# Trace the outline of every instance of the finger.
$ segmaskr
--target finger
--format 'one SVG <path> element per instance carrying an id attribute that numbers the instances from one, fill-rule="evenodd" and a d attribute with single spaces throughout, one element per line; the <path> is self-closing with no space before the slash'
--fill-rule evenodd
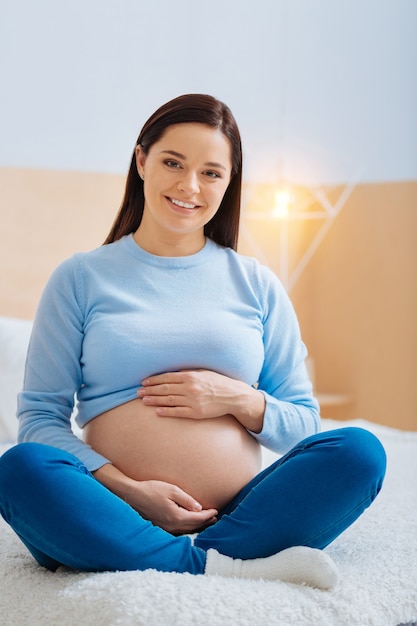
<path id="1" fill-rule="evenodd" d="M 177 512 L 172 517 L 166 529 L 172 532 L 181 534 L 187 532 L 198 532 L 213 524 L 217 521 L 217 517 L 212 515 L 214 509 L 210 509 L 199 512 L 190 512 L 177 506 Z"/>
<path id="2" fill-rule="evenodd" d="M 137 391 L 140 396 L 151 395 L 155 395 L 166 396 L 171 394 L 175 391 L 176 387 L 171 383 L 160 383 L 158 384 L 143 386 Z"/>
<path id="3" fill-rule="evenodd" d="M 178 487 L 171 495 L 171 500 L 179 507 L 187 511 L 194 512 L 201 512 L 203 509 L 202 505 L 194 498 Z"/>
<path id="4" fill-rule="evenodd" d="M 179 509 L 179 512 L 177 516 L 177 520 L 182 526 L 187 525 L 193 529 L 198 528 L 209 525 L 217 521 L 217 516 L 213 515 L 213 509 L 205 510 L 198 512 L 191 512 L 184 509 Z"/>
<path id="5" fill-rule="evenodd" d="M 174 397 L 185 398 L 185 393 L 181 393 L 181 386 L 177 384 L 169 383 L 157 385 L 146 387 L 142 387 L 137 390 L 137 395 L 142 398 L 148 397 L 162 398 L 162 402 L 166 404 L 166 400 L 165 402 L 164 399 L 172 397 L 169 403 L 175 404 Z M 178 404 L 178 400 L 176 403 Z"/>
<path id="6" fill-rule="evenodd" d="M 211 519 L 205 521 L 202 525 L 197 528 L 195 528 L 194 532 L 200 532 L 212 525 L 214 525 L 218 520 L 218 518 L 216 517 L 209 518 Z"/>
<path id="7" fill-rule="evenodd" d="M 204 415 L 199 416 L 191 406 L 183 406 L 184 398 L 176 396 L 159 397 L 151 396 L 140 396 L 145 405 L 155 407 L 156 414 L 162 417 L 192 418 L 199 419 Z"/>
<path id="8" fill-rule="evenodd" d="M 181 405 L 184 403 L 184 397 L 171 394 L 167 395 L 146 395 L 140 394 L 139 397 L 142 397 L 144 404 L 156 406 L 166 406 L 173 407 Z"/>
<path id="9" fill-rule="evenodd" d="M 158 406 L 155 408 L 155 412 L 159 417 L 170 418 L 175 418 L 196 419 L 196 420 L 205 418 L 203 417 L 205 416 L 197 414 L 193 408 L 189 407 L 182 406 L 172 407 Z"/>
<path id="10" fill-rule="evenodd" d="M 179 520 L 175 523 L 171 524 L 165 529 L 172 534 L 177 535 L 192 533 L 198 533 L 204 530 L 208 527 L 214 524 L 216 520 L 213 518 L 215 521 L 207 520 L 209 521 L 187 520 Z"/>
<path id="11" fill-rule="evenodd" d="M 148 377 L 142 380 L 142 385 L 145 387 L 149 387 L 157 385 L 162 385 L 171 383 L 175 383 L 181 380 L 181 372 L 167 372 L 165 373 L 156 375 Z"/>

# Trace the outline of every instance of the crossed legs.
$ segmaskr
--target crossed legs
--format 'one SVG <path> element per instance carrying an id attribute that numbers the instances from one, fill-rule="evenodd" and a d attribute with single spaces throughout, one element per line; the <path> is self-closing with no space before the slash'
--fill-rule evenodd
<path id="1" fill-rule="evenodd" d="M 214 551 L 235 559 L 264 559 L 293 546 L 304 546 L 321 549 L 330 543 L 369 506 L 380 490 L 385 472 L 385 453 L 379 441 L 368 431 L 355 428 L 343 428 L 312 436 L 302 441 L 281 459 L 255 477 L 220 514 L 218 523 L 199 533 L 193 544 L 188 536 L 175 537 L 145 520 L 127 504 L 99 483 L 76 457 L 61 450 L 36 443 L 19 444 L 0 457 L 0 512 L 40 564 L 53 570 L 61 564 L 84 571 L 144 570 L 152 567 L 157 570 L 203 574 L 206 569 L 207 553 Z"/>

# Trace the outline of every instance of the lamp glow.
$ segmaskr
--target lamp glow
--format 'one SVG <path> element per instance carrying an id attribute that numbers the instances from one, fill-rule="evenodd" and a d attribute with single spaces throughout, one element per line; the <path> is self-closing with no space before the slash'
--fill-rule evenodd
<path id="1" fill-rule="evenodd" d="M 285 189 L 280 189 L 275 194 L 275 205 L 273 209 L 273 216 L 282 219 L 288 218 L 290 212 L 290 208 L 293 200 L 291 193 Z"/>

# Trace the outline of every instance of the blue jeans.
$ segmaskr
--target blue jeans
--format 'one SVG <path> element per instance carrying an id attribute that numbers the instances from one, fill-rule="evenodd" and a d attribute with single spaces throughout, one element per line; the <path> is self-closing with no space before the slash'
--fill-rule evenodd
<path id="1" fill-rule="evenodd" d="M 306 438 L 280 459 L 255 477 L 220 513 L 217 523 L 199 533 L 193 543 L 188 536 L 176 537 L 145 520 L 130 506 L 99 483 L 78 459 L 65 451 L 38 443 L 23 443 L 12 448 L 0 458 L 0 512 L 41 565 L 53 571 L 61 564 L 83 571 L 143 570 L 151 568 L 163 571 L 204 573 L 207 549 L 213 548 L 228 556 L 244 559 L 268 556 L 291 546 L 302 545 L 323 549 L 352 523 L 372 502 L 380 490 L 385 472 L 386 460 L 384 449 L 376 437 L 360 428 L 342 428 Z"/>

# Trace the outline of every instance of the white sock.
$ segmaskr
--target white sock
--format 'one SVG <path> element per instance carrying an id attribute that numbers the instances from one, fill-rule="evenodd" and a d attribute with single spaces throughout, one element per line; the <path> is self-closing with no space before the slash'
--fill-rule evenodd
<path id="1" fill-rule="evenodd" d="M 321 550 L 300 546 L 296 546 L 284 550 L 269 557 L 244 560 L 231 558 L 221 554 L 213 549 L 208 549 L 205 571 L 205 575 L 216 575 L 226 577 L 230 577 L 254 579 L 275 580 L 299 584 L 303 584 L 322 589 L 331 589 L 337 585 L 339 578 L 339 573 L 336 565 L 328 554 Z"/>

